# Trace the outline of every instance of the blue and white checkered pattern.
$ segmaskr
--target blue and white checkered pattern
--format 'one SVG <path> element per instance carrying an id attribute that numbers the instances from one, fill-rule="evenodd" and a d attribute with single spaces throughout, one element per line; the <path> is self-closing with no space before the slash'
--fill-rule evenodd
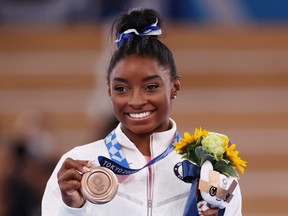
<path id="1" fill-rule="evenodd" d="M 125 167 L 129 168 L 129 166 L 124 154 L 122 150 L 120 145 L 117 140 L 116 137 L 115 131 L 113 130 L 104 140 L 109 153 L 111 159 L 116 162 Z"/>

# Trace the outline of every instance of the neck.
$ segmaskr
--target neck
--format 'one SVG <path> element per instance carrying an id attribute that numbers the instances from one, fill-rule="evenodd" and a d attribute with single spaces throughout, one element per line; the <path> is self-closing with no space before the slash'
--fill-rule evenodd
<path id="1" fill-rule="evenodd" d="M 169 121 L 166 127 L 161 129 L 162 130 L 157 130 L 150 132 L 139 134 L 135 133 L 127 128 L 123 127 L 122 126 L 122 130 L 129 139 L 130 141 L 134 143 L 140 152 L 145 156 L 151 156 L 150 145 L 150 136 L 154 133 L 168 130 L 169 129 L 172 127 L 172 123 L 170 122 Z"/>
<path id="2" fill-rule="evenodd" d="M 130 131 L 124 131 L 123 129 L 123 131 L 129 139 L 130 141 L 134 143 L 140 152 L 145 156 L 151 156 L 150 145 L 150 139 L 151 133 L 143 134 L 137 134 L 133 133 Z"/>

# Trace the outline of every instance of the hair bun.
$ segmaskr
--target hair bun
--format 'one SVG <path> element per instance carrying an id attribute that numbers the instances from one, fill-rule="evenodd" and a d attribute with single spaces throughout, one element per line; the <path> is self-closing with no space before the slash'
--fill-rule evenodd
<path id="1" fill-rule="evenodd" d="M 156 22 L 150 25 L 145 27 L 139 32 L 135 29 L 128 29 L 126 30 L 122 33 L 117 33 L 116 36 L 117 37 L 115 41 L 118 47 L 123 43 L 123 41 L 127 39 L 136 36 L 134 35 L 143 36 L 157 36 L 162 34 L 162 32 L 160 28 L 159 28 L 157 24 L 158 24 L 158 19 L 156 16 Z"/>
<path id="2" fill-rule="evenodd" d="M 112 27 L 116 36 L 117 40 L 119 40 L 119 36 L 124 33 L 125 33 L 144 36 L 145 35 L 152 35 L 157 36 L 161 34 L 162 33 L 161 31 L 162 21 L 158 12 L 152 9 L 135 8 L 131 10 L 127 13 L 120 15 L 118 19 L 116 19 Z M 146 34 L 148 33 L 146 31 L 150 32 L 150 34 Z M 126 36 L 129 38 L 130 36 L 131 35 Z"/>

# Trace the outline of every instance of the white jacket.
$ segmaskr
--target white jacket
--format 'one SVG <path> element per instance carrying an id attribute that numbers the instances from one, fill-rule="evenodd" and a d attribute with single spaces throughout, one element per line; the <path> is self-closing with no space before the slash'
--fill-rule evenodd
<path id="1" fill-rule="evenodd" d="M 64 154 L 57 165 L 47 184 L 42 202 L 42 216 L 95 216 L 181 216 L 183 212 L 188 194 L 191 186 L 190 184 L 185 183 L 176 177 L 173 171 L 174 165 L 182 160 L 180 155 L 173 151 L 165 158 L 157 162 L 153 166 L 152 172 L 149 179 L 149 169 L 145 168 L 137 173 L 128 176 L 126 180 L 119 184 L 119 188 L 117 194 L 113 200 L 105 204 L 93 204 L 87 201 L 82 208 L 72 208 L 65 205 L 61 198 L 60 190 L 57 181 L 57 173 L 61 166 L 64 160 L 68 157 L 81 160 L 95 160 L 100 155 L 110 158 L 103 139 L 90 144 L 79 146 Z M 132 169 L 142 168 L 147 162 L 145 158 L 132 142 L 126 136 L 121 130 L 120 124 L 115 131 L 118 140 L 129 164 Z M 176 123 L 172 120 L 173 126 L 170 130 L 152 135 L 150 145 L 152 158 L 156 157 L 164 151 L 171 142 L 176 131 Z M 239 185 L 234 192 L 234 196 L 228 207 L 226 208 L 225 215 L 232 216 L 241 216 L 241 195 Z"/>

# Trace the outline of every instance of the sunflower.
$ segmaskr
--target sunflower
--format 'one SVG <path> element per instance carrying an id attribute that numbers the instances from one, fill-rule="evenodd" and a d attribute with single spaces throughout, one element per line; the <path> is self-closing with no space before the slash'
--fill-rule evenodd
<path id="1" fill-rule="evenodd" d="M 194 136 L 195 140 L 198 140 L 201 136 L 206 137 L 209 131 L 205 130 L 206 129 L 202 130 L 202 128 L 196 128 L 194 132 L 193 138 Z"/>
<path id="2" fill-rule="evenodd" d="M 192 135 L 187 132 L 184 133 L 184 138 L 181 138 L 179 142 L 175 142 L 174 144 L 175 148 L 174 149 L 177 153 L 182 154 L 184 153 L 183 150 L 184 147 L 190 144 L 194 144 L 201 136 L 205 136 L 209 133 L 208 132 L 207 130 L 202 130 L 202 128 L 196 128 L 193 135 Z"/>
<path id="3" fill-rule="evenodd" d="M 233 144 L 229 146 L 227 145 L 229 144 L 225 143 L 226 155 L 228 158 L 237 169 L 243 174 L 244 174 L 244 167 L 248 166 L 247 165 L 247 162 L 243 160 L 238 156 L 239 153 L 240 152 L 235 150 L 236 146 L 236 144 Z"/>
<path id="4" fill-rule="evenodd" d="M 191 143 L 195 142 L 195 140 L 193 136 L 192 136 L 187 132 L 184 133 L 184 138 L 181 138 L 179 142 L 175 142 L 173 145 L 175 146 L 174 150 L 178 153 L 181 154 L 183 153 L 182 149 L 189 144 L 193 144 Z"/>

